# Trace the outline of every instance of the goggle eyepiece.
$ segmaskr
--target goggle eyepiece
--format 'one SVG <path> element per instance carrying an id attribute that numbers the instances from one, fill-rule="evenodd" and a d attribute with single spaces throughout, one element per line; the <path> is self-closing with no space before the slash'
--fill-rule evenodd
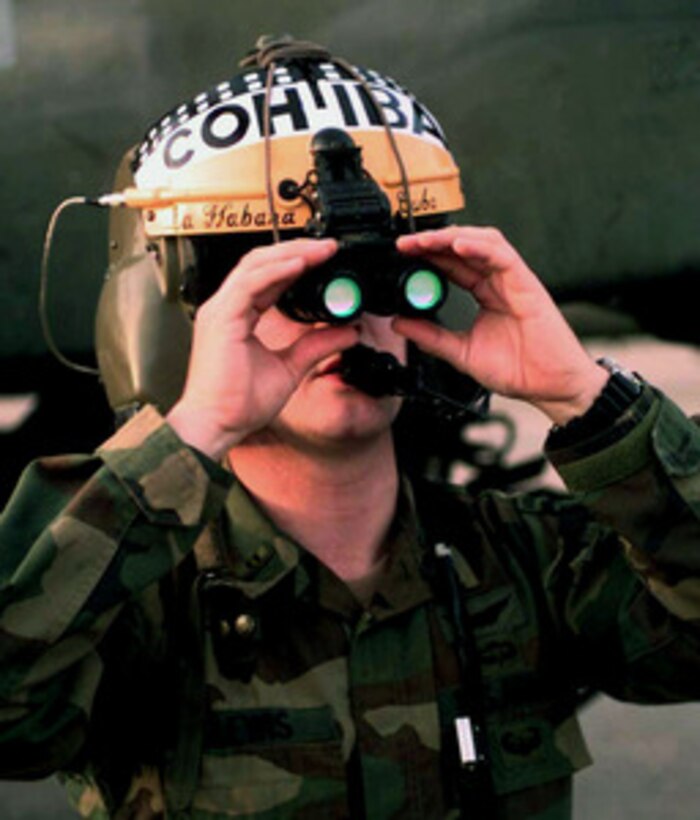
<path id="1" fill-rule="evenodd" d="M 402 277 L 401 289 L 406 305 L 419 314 L 436 311 L 444 302 L 446 297 L 446 288 L 442 274 L 438 274 L 434 269 L 422 265 L 404 273 Z"/>
<path id="2" fill-rule="evenodd" d="M 322 301 L 324 312 L 335 321 L 340 322 L 353 320 L 360 314 L 363 308 L 363 300 L 362 289 L 356 278 L 350 273 L 342 273 L 327 282 L 322 292 Z"/>
<path id="3" fill-rule="evenodd" d="M 279 309 L 294 320 L 308 323 L 321 322 L 340 324 L 354 321 L 364 310 L 377 315 L 432 316 L 443 304 L 447 295 L 447 287 L 444 275 L 437 269 L 424 261 L 408 260 L 392 250 L 380 249 L 348 249 L 344 252 L 342 248 L 337 257 L 319 268 L 309 271 L 284 293 L 278 302 Z"/>

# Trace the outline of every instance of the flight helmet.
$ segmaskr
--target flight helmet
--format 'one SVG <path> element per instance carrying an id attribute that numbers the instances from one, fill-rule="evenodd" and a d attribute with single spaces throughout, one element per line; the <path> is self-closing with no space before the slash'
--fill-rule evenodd
<path id="1" fill-rule="evenodd" d="M 321 291 L 307 288 L 310 277 L 279 305 L 298 321 L 347 321 L 363 308 L 379 313 L 420 312 L 441 302 L 444 294 L 434 292 L 433 270 L 404 271 L 393 247 L 398 234 L 440 225 L 464 206 L 459 173 L 438 121 L 426 107 L 396 81 L 373 70 L 353 66 L 320 46 L 286 37 L 262 37 L 234 75 L 171 110 L 150 127 L 141 142 L 126 155 L 117 174 L 115 193 L 102 198 L 103 204 L 128 206 L 112 209 L 110 225 L 110 264 L 97 315 L 96 342 L 98 362 L 110 403 L 118 414 L 129 414 L 146 402 L 167 411 L 182 391 L 190 342 L 192 314 L 217 288 L 242 255 L 254 246 L 301 236 L 335 236 L 341 241 L 341 259 L 352 269 L 339 284 L 337 267 L 323 273 Z M 402 308 L 392 301 L 395 282 L 410 278 Z M 367 288 L 367 267 L 390 271 L 389 279 L 374 278 Z M 329 281 L 337 286 L 328 297 L 324 289 Z"/>

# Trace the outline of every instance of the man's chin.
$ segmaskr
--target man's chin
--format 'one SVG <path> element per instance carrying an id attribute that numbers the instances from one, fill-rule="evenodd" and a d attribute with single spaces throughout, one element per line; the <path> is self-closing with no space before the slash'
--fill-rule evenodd
<path id="1" fill-rule="evenodd" d="M 358 449 L 363 449 L 391 436 L 391 427 L 399 408 L 400 403 L 397 399 L 382 400 L 381 405 L 376 401 L 366 397 L 369 406 L 368 411 L 363 413 L 358 410 L 351 414 L 339 412 L 335 415 L 330 413 L 316 420 L 312 417 L 305 419 L 299 423 L 295 423 L 279 420 L 271 425 L 271 430 L 279 441 L 285 442 L 298 449 L 311 450 L 321 453 L 348 453 Z"/>

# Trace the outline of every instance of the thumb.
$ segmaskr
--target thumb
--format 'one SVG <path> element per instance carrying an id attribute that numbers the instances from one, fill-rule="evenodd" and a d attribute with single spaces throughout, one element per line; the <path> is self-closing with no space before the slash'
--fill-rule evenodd
<path id="1" fill-rule="evenodd" d="M 299 338 L 291 345 L 278 354 L 297 382 L 301 380 L 307 372 L 329 355 L 340 352 L 351 347 L 359 341 L 359 331 L 351 325 L 343 326 L 312 330 Z"/>
<path id="2" fill-rule="evenodd" d="M 392 324 L 394 330 L 416 344 L 424 352 L 443 359 L 459 370 L 463 370 L 466 359 L 466 346 L 465 341 L 467 334 L 463 332 L 459 335 L 445 328 L 425 320 L 397 317 Z"/>

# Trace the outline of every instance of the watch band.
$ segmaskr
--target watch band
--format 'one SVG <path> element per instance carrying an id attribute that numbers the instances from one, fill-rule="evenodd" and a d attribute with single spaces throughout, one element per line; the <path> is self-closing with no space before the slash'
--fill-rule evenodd
<path id="1" fill-rule="evenodd" d="M 547 446 L 553 448 L 563 447 L 605 431 L 612 426 L 625 411 L 629 409 L 642 392 L 644 383 L 638 375 L 625 369 L 612 359 L 604 357 L 596 361 L 611 374 L 598 397 L 584 414 L 572 419 L 565 425 L 552 427 L 547 442 Z"/>
<path id="2" fill-rule="evenodd" d="M 611 374 L 603 390 L 589 412 L 595 407 L 597 414 L 605 414 L 610 421 L 615 420 L 622 412 L 628 408 L 641 393 L 643 388 L 643 381 L 633 372 L 624 368 L 611 358 L 603 357 L 597 360 L 597 364 L 603 367 Z"/>

